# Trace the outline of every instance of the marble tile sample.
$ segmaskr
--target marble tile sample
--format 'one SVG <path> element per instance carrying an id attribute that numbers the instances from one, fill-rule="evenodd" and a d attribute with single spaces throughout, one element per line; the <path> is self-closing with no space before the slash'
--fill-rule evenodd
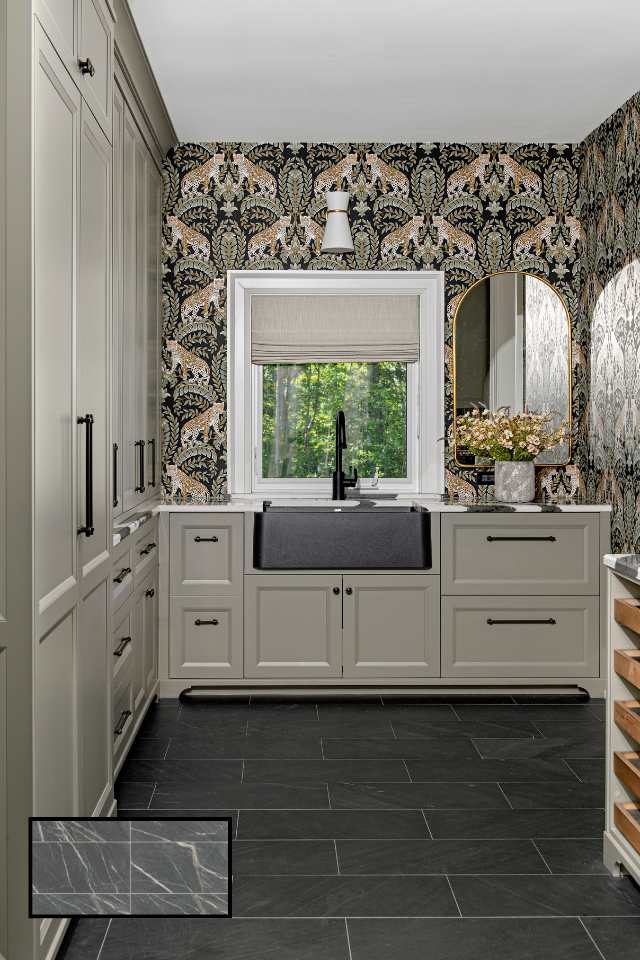
<path id="1" fill-rule="evenodd" d="M 31 915 L 37 917 L 64 916 L 178 916 L 193 915 L 230 916 L 230 829 L 228 820 L 212 818 L 145 818 L 138 819 L 83 818 L 62 820 L 31 819 Z"/>

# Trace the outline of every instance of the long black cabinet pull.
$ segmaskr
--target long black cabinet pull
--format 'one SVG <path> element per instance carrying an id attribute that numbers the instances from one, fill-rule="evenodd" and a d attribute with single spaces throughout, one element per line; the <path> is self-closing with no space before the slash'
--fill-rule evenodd
<path id="1" fill-rule="evenodd" d="M 127 722 L 128 718 L 132 715 L 132 710 L 127 709 L 121 712 L 118 724 L 114 730 L 114 736 L 118 737 L 122 734 Z"/>
<path id="2" fill-rule="evenodd" d="M 195 536 L 193 541 L 197 543 L 206 542 L 214 542 L 214 543 L 218 542 L 218 536 L 205 537 Z"/>
<path id="3" fill-rule="evenodd" d="M 219 625 L 219 619 L 214 619 L 204 620 L 197 618 L 194 622 L 195 626 L 214 625 Z"/>
<path id="4" fill-rule="evenodd" d="M 526 624 L 533 625 L 556 625 L 556 621 L 554 618 L 538 619 L 499 619 L 487 618 L 487 625 L 522 625 Z"/>
<path id="5" fill-rule="evenodd" d="M 130 567 L 126 567 L 121 569 L 120 573 L 115 577 L 113 578 L 113 582 L 118 584 L 122 583 L 125 578 L 132 572 Z"/>
<path id="6" fill-rule="evenodd" d="M 121 639 L 118 645 L 114 651 L 113 650 L 113 655 L 117 657 L 121 657 L 128 644 L 132 642 L 132 637 L 128 636 Z"/>
<path id="7" fill-rule="evenodd" d="M 546 536 L 496 536 L 488 535 L 486 538 L 488 542 L 511 541 L 529 541 L 552 542 L 556 542 L 556 537 L 552 535 Z"/>
<path id="8" fill-rule="evenodd" d="M 78 534 L 84 534 L 87 538 L 92 536 L 95 533 L 93 515 L 93 428 L 94 418 L 92 414 L 88 414 L 77 418 L 78 425 L 84 425 L 86 433 L 85 436 L 85 525 L 78 528 Z"/>
<path id="9" fill-rule="evenodd" d="M 149 442 L 149 446 L 151 449 L 151 481 L 149 482 L 149 486 L 154 487 L 156 486 L 156 441 L 153 437 Z"/>
<path id="10" fill-rule="evenodd" d="M 112 473 L 113 499 L 112 504 L 114 508 L 118 506 L 119 502 L 118 489 L 118 452 L 119 448 L 117 442 L 114 442 L 112 446 L 113 453 L 112 454 Z"/>
<path id="11" fill-rule="evenodd" d="M 145 484 L 145 440 L 137 440 L 134 446 L 138 448 L 138 461 L 139 485 L 135 487 L 135 492 L 145 492 L 146 487 Z"/>

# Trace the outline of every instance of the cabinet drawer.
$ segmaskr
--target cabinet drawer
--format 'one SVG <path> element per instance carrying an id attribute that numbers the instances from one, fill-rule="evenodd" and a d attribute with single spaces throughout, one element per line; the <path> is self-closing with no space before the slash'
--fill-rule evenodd
<path id="1" fill-rule="evenodd" d="M 124 748 L 128 740 L 133 721 L 133 694 L 131 670 L 128 664 L 120 681 L 115 687 L 112 700 L 112 736 L 114 767 L 116 767 L 122 756 Z M 133 663 L 130 658 L 129 664 Z"/>
<path id="2" fill-rule="evenodd" d="M 130 612 L 117 621 L 116 626 L 112 633 L 111 654 L 113 682 L 119 684 L 119 677 L 124 676 L 129 667 L 129 662 L 133 658 L 134 644 L 132 615 Z"/>
<path id="3" fill-rule="evenodd" d="M 111 577 L 112 581 L 112 611 L 119 609 L 126 600 L 131 596 L 133 588 L 133 567 L 134 563 L 131 548 L 120 555 L 112 567 Z"/>
<path id="4" fill-rule="evenodd" d="M 242 601 L 238 598 L 172 598 L 170 602 L 170 630 L 169 673 L 172 678 L 241 678 L 243 674 L 243 618 Z"/>
<path id="5" fill-rule="evenodd" d="M 150 571 L 158 563 L 158 534 L 157 525 L 154 524 L 150 530 L 145 532 L 144 536 L 139 537 L 134 548 L 134 570 L 136 578 L 136 583 Z"/>
<path id="6" fill-rule="evenodd" d="M 113 40 L 113 24 L 103 0 L 79 0 L 78 13 L 78 72 L 80 88 L 84 97 L 107 136 L 111 139 L 112 129 Z"/>
<path id="7" fill-rule="evenodd" d="M 477 515 L 460 514 L 443 516 L 443 594 L 448 595 L 492 594 L 501 595 L 596 595 L 599 589 L 599 535 L 598 516 L 594 514 L 543 514 Z"/>
<path id="8" fill-rule="evenodd" d="M 242 592 L 243 551 L 243 515 L 218 515 L 190 513 L 171 516 L 170 534 L 171 595 L 178 597 L 200 596 L 204 597 L 239 596 Z"/>
<path id="9" fill-rule="evenodd" d="M 443 599 L 442 672 L 445 677 L 594 677 L 599 675 L 599 648 L 598 599 L 594 597 L 467 597 Z"/>

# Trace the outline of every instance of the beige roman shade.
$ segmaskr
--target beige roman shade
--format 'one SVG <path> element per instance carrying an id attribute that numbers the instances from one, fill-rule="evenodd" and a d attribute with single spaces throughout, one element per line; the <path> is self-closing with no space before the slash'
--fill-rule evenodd
<path id="1" fill-rule="evenodd" d="M 287 362 L 292 363 L 352 361 L 415 361 L 419 359 L 419 297 L 414 295 L 255 295 L 251 296 L 251 355 L 253 363 Z"/>

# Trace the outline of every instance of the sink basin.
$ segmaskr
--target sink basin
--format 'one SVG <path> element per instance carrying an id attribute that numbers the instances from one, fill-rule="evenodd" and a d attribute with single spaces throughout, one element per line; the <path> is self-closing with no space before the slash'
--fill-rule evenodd
<path id="1" fill-rule="evenodd" d="M 254 567 L 258 569 L 287 569 L 310 570 L 346 569 L 429 569 L 431 565 L 430 515 L 428 511 L 410 506 L 356 500 L 313 504 L 264 504 L 263 512 L 254 514 Z"/>

